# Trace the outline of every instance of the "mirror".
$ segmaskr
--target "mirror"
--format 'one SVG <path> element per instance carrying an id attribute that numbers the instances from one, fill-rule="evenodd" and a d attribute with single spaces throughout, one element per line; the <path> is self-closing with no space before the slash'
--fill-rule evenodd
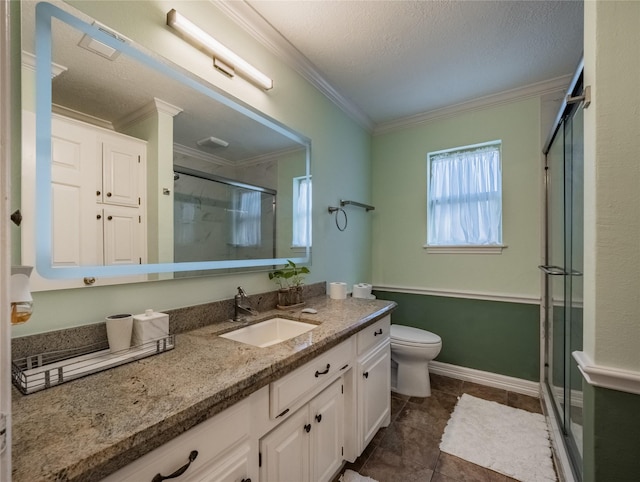
<path id="1" fill-rule="evenodd" d="M 23 142 L 23 151 L 35 144 L 35 153 L 23 152 L 23 211 L 28 209 L 28 199 L 34 197 L 35 230 L 23 230 L 23 256 L 35 245 L 35 265 L 40 274 L 47 278 L 107 277 L 137 275 L 130 280 L 155 279 L 150 273 L 174 273 L 163 277 L 204 274 L 225 269 L 269 267 L 291 259 L 302 264 L 310 261 L 310 140 L 246 105 L 219 92 L 216 88 L 64 4 L 23 2 L 23 50 L 35 53 L 35 105 L 31 107 L 23 94 L 23 137 L 35 142 Z"/>

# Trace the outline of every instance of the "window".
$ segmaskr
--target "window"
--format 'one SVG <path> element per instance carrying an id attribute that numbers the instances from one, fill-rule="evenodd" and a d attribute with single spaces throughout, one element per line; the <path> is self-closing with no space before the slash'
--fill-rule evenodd
<path id="1" fill-rule="evenodd" d="M 238 247 L 256 247 L 261 245 L 261 193 L 256 191 L 250 191 L 239 189 L 235 189 L 232 195 L 232 216 L 231 245 Z"/>
<path id="2" fill-rule="evenodd" d="M 502 247 L 502 207 L 501 140 L 486 143 L 430 153 L 427 156 L 428 171 L 427 208 L 427 248 L 450 247 Z"/>
<path id="3" fill-rule="evenodd" d="M 293 178 L 293 228 L 292 247 L 302 247 L 311 246 L 311 219 L 312 185 L 311 178 L 306 176 Z"/>

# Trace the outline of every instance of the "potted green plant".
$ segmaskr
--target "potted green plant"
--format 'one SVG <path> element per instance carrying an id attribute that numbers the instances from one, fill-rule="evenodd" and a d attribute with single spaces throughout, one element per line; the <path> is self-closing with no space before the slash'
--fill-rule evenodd
<path id="1" fill-rule="evenodd" d="M 302 303 L 302 294 L 305 275 L 310 273 L 309 269 L 303 266 L 299 268 L 292 260 L 287 260 L 287 263 L 281 268 L 269 273 L 269 279 L 273 280 L 279 287 L 278 294 L 278 305 L 283 307 L 290 306 Z"/>

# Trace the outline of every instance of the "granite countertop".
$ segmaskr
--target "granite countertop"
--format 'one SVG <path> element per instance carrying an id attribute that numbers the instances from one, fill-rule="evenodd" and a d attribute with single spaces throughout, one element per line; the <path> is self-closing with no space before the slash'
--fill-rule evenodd
<path id="1" fill-rule="evenodd" d="M 173 350 L 25 396 L 13 388 L 12 415 L 12 446 L 13 482 L 54 481 L 97 481 L 286 374 L 393 311 L 397 305 L 392 301 L 358 299 L 334 300 L 323 296 L 307 300 L 306 307 L 317 308 L 318 314 L 304 314 L 299 309 L 290 311 L 272 310 L 247 319 L 248 323 L 222 321 L 176 336 L 176 346 Z M 318 327 L 309 332 L 271 347 L 259 348 L 218 337 L 222 333 L 274 316 L 319 323 Z"/>

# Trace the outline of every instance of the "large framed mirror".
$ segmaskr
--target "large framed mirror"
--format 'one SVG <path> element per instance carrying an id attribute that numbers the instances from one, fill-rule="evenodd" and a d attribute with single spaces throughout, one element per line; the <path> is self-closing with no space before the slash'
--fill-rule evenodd
<path id="1" fill-rule="evenodd" d="M 54 279 L 86 279 L 125 276 L 134 281 L 206 274 L 228 270 L 267 268 L 291 260 L 297 263 L 310 263 L 311 227 L 310 140 L 222 92 L 206 82 L 63 3 L 23 2 L 23 62 L 33 59 L 34 70 L 23 69 L 23 162 L 22 207 L 27 219 L 32 213 L 36 222 L 23 228 L 22 262 L 33 262 L 42 277 Z"/>

